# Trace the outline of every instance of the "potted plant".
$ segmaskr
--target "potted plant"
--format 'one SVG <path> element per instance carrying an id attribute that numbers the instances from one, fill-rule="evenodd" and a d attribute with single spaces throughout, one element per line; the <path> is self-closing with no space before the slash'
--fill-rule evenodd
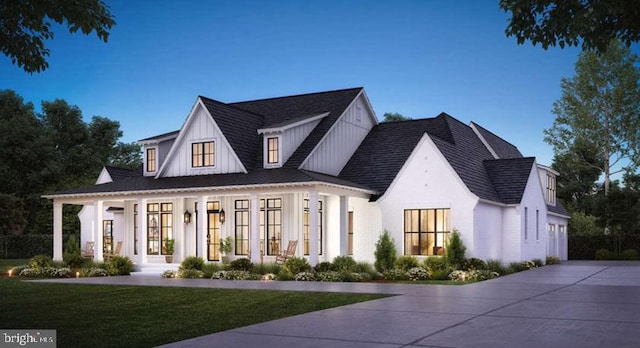
<path id="1" fill-rule="evenodd" d="M 222 258 L 222 262 L 227 264 L 230 260 L 230 256 L 229 255 L 233 250 L 233 242 L 232 237 L 228 236 L 225 238 L 220 238 L 220 240 L 219 251 L 223 254 Z"/>
<path id="2" fill-rule="evenodd" d="M 175 251 L 175 240 L 173 239 L 165 239 L 164 241 L 165 255 L 165 259 L 167 263 L 172 263 L 173 261 L 173 255 Z"/>

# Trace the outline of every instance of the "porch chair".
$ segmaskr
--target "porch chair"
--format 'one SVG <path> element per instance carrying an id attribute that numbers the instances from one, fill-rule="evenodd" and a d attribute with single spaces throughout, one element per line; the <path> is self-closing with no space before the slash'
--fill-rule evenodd
<path id="1" fill-rule="evenodd" d="M 81 256 L 84 258 L 89 259 L 93 259 L 94 257 L 94 247 L 95 243 L 93 242 L 86 242 L 86 244 L 85 249 L 81 249 Z"/>
<path id="2" fill-rule="evenodd" d="M 118 241 L 115 248 L 114 253 L 108 252 L 103 255 L 105 261 L 107 261 L 111 259 L 112 257 L 116 256 L 120 256 L 121 251 L 122 247 L 122 241 Z"/>
<path id="3" fill-rule="evenodd" d="M 283 253 L 276 256 L 276 264 L 284 264 L 288 258 L 295 256 L 296 249 L 298 241 L 296 240 L 289 240 L 287 248 Z"/>

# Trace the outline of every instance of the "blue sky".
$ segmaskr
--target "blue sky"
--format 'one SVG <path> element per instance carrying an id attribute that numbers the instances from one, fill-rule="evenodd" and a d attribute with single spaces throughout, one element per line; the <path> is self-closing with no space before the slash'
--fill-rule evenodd
<path id="1" fill-rule="evenodd" d="M 229 102 L 363 86 L 379 119 L 386 112 L 396 112 L 415 118 L 433 117 L 444 111 L 466 123 L 474 121 L 516 145 L 525 156 L 537 156 L 540 164 L 551 164 L 552 148 L 543 142 L 543 130 L 553 124 L 552 103 L 561 97 L 560 79 L 572 76 L 579 49 L 573 48 L 543 50 L 529 44 L 517 45 L 516 39 L 504 36 L 508 16 L 498 8 L 498 1 L 277 1 L 106 1 L 117 22 L 106 45 L 94 35 L 69 34 L 61 27 L 50 43 L 49 69 L 39 74 L 28 75 L 4 56 L 0 57 L 0 89 L 12 89 L 39 108 L 41 101 L 60 98 L 81 108 L 87 122 L 96 114 L 120 122 L 124 141 L 130 142 L 180 128 L 198 95 Z"/>

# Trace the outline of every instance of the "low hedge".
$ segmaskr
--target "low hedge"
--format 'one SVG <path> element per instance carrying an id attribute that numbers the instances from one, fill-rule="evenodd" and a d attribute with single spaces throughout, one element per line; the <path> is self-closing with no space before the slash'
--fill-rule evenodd
<path id="1" fill-rule="evenodd" d="M 640 235 L 630 235 L 619 237 L 608 235 L 581 235 L 577 234 L 568 236 L 568 258 L 571 260 L 594 260 L 596 256 L 596 252 L 601 249 L 606 249 L 612 252 L 620 245 L 620 252 L 629 249 L 640 250 Z"/>

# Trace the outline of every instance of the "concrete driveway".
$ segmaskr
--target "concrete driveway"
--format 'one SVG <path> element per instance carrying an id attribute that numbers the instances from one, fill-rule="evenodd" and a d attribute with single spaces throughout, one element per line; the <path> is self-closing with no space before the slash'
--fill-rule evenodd
<path id="1" fill-rule="evenodd" d="M 71 282 L 146 285 L 314 291 L 361 292 L 399 294 L 392 297 L 315 312 L 249 326 L 169 344 L 162 347 L 425 347 L 599 347 L 640 347 L 640 262 L 609 262 L 569 261 L 559 265 L 548 266 L 488 281 L 461 286 L 442 286 L 402 284 L 291 282 L 267 282 L 163 279 L 158 276 L 144 276 L 68 279 L 59 281 Z"/>

